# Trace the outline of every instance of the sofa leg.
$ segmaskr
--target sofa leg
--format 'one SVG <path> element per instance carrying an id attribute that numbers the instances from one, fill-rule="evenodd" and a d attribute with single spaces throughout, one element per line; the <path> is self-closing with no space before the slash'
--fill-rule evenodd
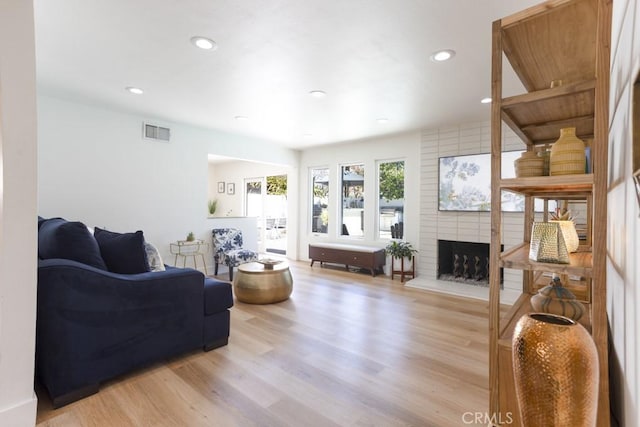
<path id="1" fill-rule="evenodd" d="M 218 265 L 219 267 L 218 261 L 216 258 L 214 261 L 214 275 L 217 275 L 218 273 Z"/>
<path id="2" fill-rule="evenodd" d="M 207 343 L 203 346 L 203 350 L 206 352 L 210 351 L 217 348 L 224 346 L 228 344 L 228 337 L 228 336 L 209 343 Z"/>
<path id="3" fill-rule="evenodd" d="M 52 401 L 53 408 L 56 409 L 76 401 L 97 393 L 99 392 L 99 383 L 91 384 L 60 396 L 55 397 L 51 399 Z"/>
<path id="4" fill-rule="evenodd" d="M 229 265 L 229 281 L 233 282 L 233 266 L 231 265 Z"/>

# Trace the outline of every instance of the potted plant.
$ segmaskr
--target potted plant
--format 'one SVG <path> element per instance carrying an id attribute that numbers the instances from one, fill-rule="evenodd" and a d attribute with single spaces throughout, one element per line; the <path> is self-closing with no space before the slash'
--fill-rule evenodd
<path id="1" fill-rule="evenodd" d="M 191 242 L 195 240 L 195 237 L 193 232 L 189 232 L 186 238 L 187 243 L 188 242 Z"/>
<path id="2" fill-rule="evenodd" d="M 394 274 L 400 274 L 401 278 L 401 282 L 404 281 L 405 276 L 415 277 L 414 258 L 413 260 L 414 254 L 418 252 L 410 243 L 404 241 L 392 240 L 385 248 L 385 252 L 392 257 L 391 278 L 393 279 Z M 395 270 L 395 260 L 400 259 L 400 270 Z M 405 259 L 407 259 L 411 269 L 405 271 Z"/>
<path id="3" fill-rule="evenodd" d="M 208 208 L 209 216 L 213 216 L 216 210 L 218 201 L 215 199 L 213 199 L 208 201 Z"/>

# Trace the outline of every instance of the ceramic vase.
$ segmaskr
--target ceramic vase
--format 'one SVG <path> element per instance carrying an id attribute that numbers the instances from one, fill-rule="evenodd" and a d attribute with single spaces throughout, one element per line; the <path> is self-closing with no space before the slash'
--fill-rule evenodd
<path id="1" fill-rule="evenodd" d="M 516 392 L 523 427 L 569 426 L 574 427 L 596 427 L 598 388 L 599 377 L 597 351 L 593 340 L 585 328 L 576 322 L 565 317 L 543 313 L 531 313 L 521 317 L 516 326 L 512 341 L 513 368 Z"/>
<path id="2" fill-rule="evenodd" d="M 550 175 L 585 174 L 586 161 L 585 146 L 584 142 L 576 136 L 574 127 L 561 129 L 561 133 L 559 139 L 551 146 L 549 173 Z"/>
<path id="3" fill-rule="evenodd" d="M 531 305 L 534 310 L 538 312 L 550 313 L 567 317 L 573 320 L 577 321 L 584 315 L 585 307 L 582 303 L 578 301 L 573 293 L 568 289 L 563 286 L 559 277 L 554 276 L 550 284 L 540 289 L 537 294 L 531 296 Z"/>

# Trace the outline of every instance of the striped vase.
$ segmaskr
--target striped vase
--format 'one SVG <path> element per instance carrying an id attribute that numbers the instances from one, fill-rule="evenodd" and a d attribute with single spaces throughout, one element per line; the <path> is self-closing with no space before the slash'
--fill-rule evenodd
<path id="1" fill-rule="evenodd" d="M 574 127 L 570 128 L 565 128 L 561 129 L 560 138 L 551 146 L 549 173 L 552 176 L 557 175 L 580 174 L 584 174 L 586 163 L 585 145 L 583 141 L 576 136 Z"/>

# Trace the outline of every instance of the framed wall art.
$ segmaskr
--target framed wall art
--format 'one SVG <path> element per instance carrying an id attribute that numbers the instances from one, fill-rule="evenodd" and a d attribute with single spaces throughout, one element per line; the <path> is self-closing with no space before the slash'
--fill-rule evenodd
<path id="1" fill-rule="evenodd" d="M 235 193 L 235 184 L 233 183 L 227 183 L 227 194 L 232 195 L 236 194 Z"/>
<path id="2" fill-rule="evenodd" d="M 225 182 L 218 182 L 218 193 L 225 193 Z"/>

